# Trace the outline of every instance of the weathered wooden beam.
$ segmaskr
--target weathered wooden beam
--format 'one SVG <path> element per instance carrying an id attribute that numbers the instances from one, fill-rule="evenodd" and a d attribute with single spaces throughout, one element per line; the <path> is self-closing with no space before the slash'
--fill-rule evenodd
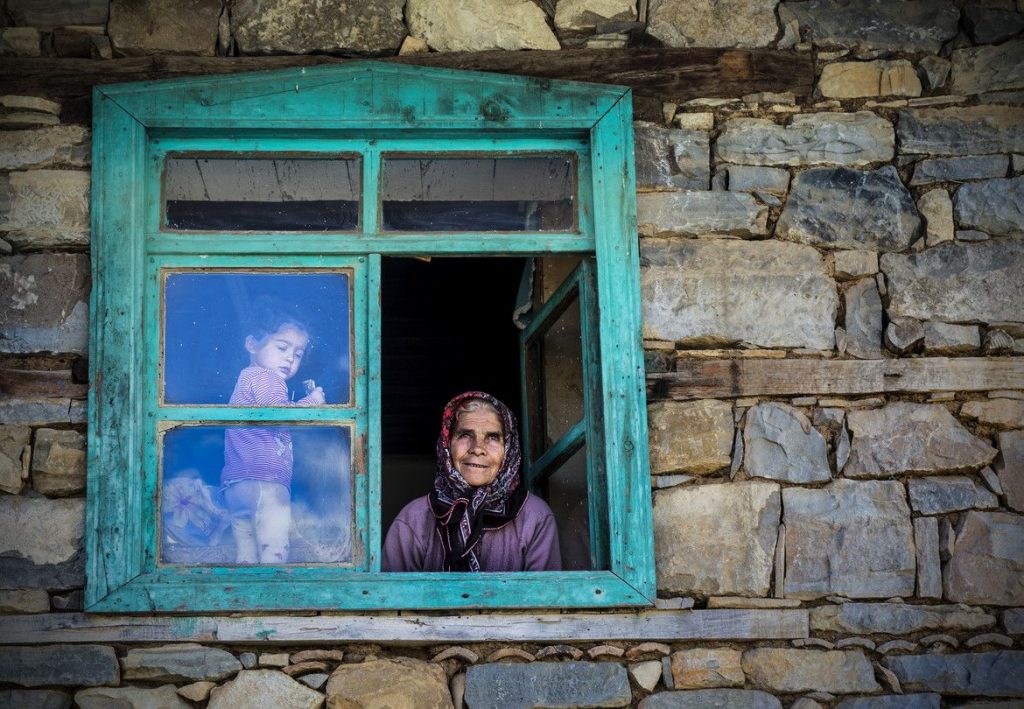
<path id="1" fill-rule="evenodd" d="M 927 357 L 922 358 L 873 360 L 751 359 L 708 360 L 688 359 L 677 360 L 677 372 L 648 374 L 648 383 L 651 399 L 685 399 L 746 396 L 855 395 L 883 393 L 918 393 L 946 391 L 983 391 L 997 389 L 1024 389 L 1024 357 L 961 358 Z"/>
<path id="2" fill-rule="evenodd" d="M 748 93 L 789 91 L 804 97 L 813 89 L 814 69 L 810 53 L 773 50 L 639 48 L 615 50 L 582 49 L 553 51 L 494 51 L 463 53 L 431 53 L 375 58 L 382 61 L 434 67 L 482 71 L 545 78 L 627 85 L 639 95 L 676 103 L 696 97 L 737 97 Z M 54 96 L 84 96 L 92 85 L 185 76 L 222 74 L 352 62 L 358 59 L 316 55 L 257 57 L 212 57 L 156 56 L 106 60 L 31 58 L 5 58 L 0 64 L 0 81 L 5 93 L 43 93 Z"/>
<path id="3" fill-rule="evenodd" d="M 75 382 L 71 370 L 33 370 L 0 366 L 0 394 L 15 397 L 63 397 L 77 399 L 85 398 L 88 391 L 88 384 Z"/>
<path id="4" fill-rule="evenodd" d="M 605 640 L 655 640 L 668 642 L 688 640 L 780 640 L 809 637 L 808 611 L 804 609 L 768 610 L 738 609 L 713 609 L 705 610 L 604 613 L 439 615 L 349 615 L 228 617 L 212 616 L 109 616 L 80 613 L 0 616 L 0 636 L 5 644 L 170 642 L 183 641 L 245 644 L 260 643 L 299 644 L 329 642 L 390 642 L 414 644 L 515 641 L 524 642 L 575 642 Z"/>

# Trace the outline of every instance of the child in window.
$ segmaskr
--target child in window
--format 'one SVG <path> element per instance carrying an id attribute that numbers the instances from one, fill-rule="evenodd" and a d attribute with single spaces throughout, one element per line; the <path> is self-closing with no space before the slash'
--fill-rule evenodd
<path id="1" fill-rule="evenodd" d="M 236 562 L 240 564 L 280 564 L 288 561 L 293 457 L 291 433 L 286 427 L 227 427 L 225 435 L 225 462 L 221 476 L 224 498 L 230 512 L 232 528 L 236 544 Z M 297 401 L 289 401 L 287 383 L 297 372 L 310 340 L 307 327 L 271 301 L 262 299 L 256 303 L 244 345 L 250 356 L 250 364 L 239 373 L 229 404 L 243 406 L 314 406 L 326 403 L 323 389 L 310 380 L 305 381 L 307 395 Z"/>

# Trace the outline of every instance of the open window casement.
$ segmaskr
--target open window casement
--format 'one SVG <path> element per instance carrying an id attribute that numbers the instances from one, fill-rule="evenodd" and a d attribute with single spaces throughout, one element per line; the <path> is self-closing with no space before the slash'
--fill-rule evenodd
<path id="1" fill-rule="evenodd" d="M 87 610 L 95 612 L 446 608 L 614 607 L 650 605 L 655 593 L 639 299 L 630 95 L 624 88 L 367 63 L 100 87 L 94 92 L 93 195 Z M 522 413 L 525 480 L 556 511 L 567 559 L 566 571 L 476 574 L 380 573 L 380 547 L 408 457 L 424 436 L 433 439 L 440 411 L 429 388 L 464 387 L 457 373 L 492 383 L 463 388 L 506 388 L 503 398 Z M 286 551 L 249 560 L 231 529 L 231 488 L 221 475 L 246 450 L 289 458 L 292 492 Z M 303 362 L 272 403 L 235 398 L 233 388 L 257 351 L 248 322 L 266 301 L 288 308 Z M 453 300 L 477 305 L 513 330 L 488 340 L 496 350 L 477 371 L 450 357 L 408 357 L 428 336 L 390 324 L 439 318 L 429 350 L 463 351 L 456 328 L 442 327 Z M 511 324 L 519 276 L 528 265 L 534 276 L 520 333 Z M 459 288 L 428 307 L 428 295 L 453 280 Z M 403 418 L 418 409 L 435 411 L 429 423 Z M 482 277 L 458 280 L 469 265 Z"/>

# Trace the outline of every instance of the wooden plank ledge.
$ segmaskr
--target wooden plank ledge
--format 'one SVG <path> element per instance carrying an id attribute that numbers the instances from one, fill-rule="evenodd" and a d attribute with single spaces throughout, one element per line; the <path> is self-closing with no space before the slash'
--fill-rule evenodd
<path id="1" fill-rule="evenodd" d="M 859 395 L 887 393 L 965 392 L 1001 389 L 1024 389 L 1024 357 L 926 357 L 902 359 L 861 360 L 770 359 L 678 360 L 676 372 L 647 374 L 650 399 L 689 399 L 750 396 Z"/>
<path id="2" fill-rule="evenodd" d="M 480 642 L 575 642 L 609 640 L 661 641 L 708 640 L 738 641 L 795 639 L 809 637 L 809 617 L 806 609 L 765 610 L 755 609 L 712 609 L 673 611 L 649 611 L 626 613 L 519 614 L 486 613 L 474 615 L 360 614 L 301 616 L 112 616 L 78 613 L 0 616 L 0 642 L 11 645 L 53 643 L 195 642 L 237 644 L 299 644 L 373 641 L 384 643 L 420 644 Z"/>

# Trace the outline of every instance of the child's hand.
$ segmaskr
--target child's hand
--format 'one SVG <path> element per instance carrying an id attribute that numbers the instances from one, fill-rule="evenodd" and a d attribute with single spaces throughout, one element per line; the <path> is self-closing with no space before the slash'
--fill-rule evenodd
<path id="1" fill-rule="evenodd" d="M 318 386 L 311 390 L 305 398 L 303 403 L 308 406 L 323 405 L 326 400 L 323 388 Z"/>

